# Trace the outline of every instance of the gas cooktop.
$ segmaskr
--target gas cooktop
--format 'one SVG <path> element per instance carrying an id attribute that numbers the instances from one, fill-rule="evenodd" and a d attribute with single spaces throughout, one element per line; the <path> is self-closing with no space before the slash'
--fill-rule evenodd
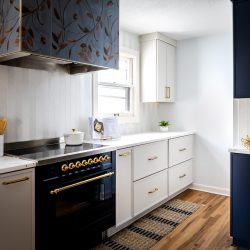
<path id="1" fill-rule="evenodd" d="M 64 143 L 60 143 L 54 139 L 47 140 L 42 140 L 25 142 L 11 143 L 6 145 L 7 149 L 4 153 L 11 155 L 18 156 L 21 158 L 36 160 L 38 163 L 38 165 L 42 165 L 64 161 L 77 158 L 100 153 L 107 152 L 109 146 L 98 144 L 88 143 L 84 143 L 80 145 L 72 146 L 68 146 Z"/>

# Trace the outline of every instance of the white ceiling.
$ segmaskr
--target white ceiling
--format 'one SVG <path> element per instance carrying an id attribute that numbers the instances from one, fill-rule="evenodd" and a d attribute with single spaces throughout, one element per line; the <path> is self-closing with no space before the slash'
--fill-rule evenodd
<path id="1" fill-rule="evenodd" d="M 213 34 L 226 31 L 232 29 L 232 4 L 230 0 L 120 0 L 120 20 L 121 28 L 136 34 L 143 34 L 158 31 L 178 40 L 179 40 Z"/>

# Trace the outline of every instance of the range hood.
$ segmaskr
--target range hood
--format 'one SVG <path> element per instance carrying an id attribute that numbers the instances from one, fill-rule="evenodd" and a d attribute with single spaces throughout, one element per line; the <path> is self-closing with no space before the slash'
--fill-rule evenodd
<path id="1" fill-rule="evenodd" d="M 55 65 L 59 64 L 68 69 L 69 73 L 83 73 L 103 69 L 112 68 L 117 69 L 119 60 L 119 4 L 118 0 L 8 0 L 0 2 L 0 64 L 20 67 L 42 69 L 50 69 Z"/>

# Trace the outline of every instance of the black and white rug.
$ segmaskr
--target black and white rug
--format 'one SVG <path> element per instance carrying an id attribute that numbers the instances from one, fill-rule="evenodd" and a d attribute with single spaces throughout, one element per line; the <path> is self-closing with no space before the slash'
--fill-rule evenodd
<path id="1" fill-rule="evenodd" d="M 165 236 L 171 232 L 175 228 L 196 211 L 197 211 L 200 205 L 186 201 L 176 199 L 169 201 L 153 211 L 139 219 L 131 225 L 114 235 L 101 244 L 94 248 L 94 250 L 146 250 L 154 245 Z"/>

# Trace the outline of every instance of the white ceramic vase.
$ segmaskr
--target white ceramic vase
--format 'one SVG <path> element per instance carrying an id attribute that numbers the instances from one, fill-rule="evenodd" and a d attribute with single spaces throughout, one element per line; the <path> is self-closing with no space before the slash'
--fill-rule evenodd
<path id="1" fill-rule="evenodd" d="M 168 126 L 160 126 L 160 131 L 163 132 L 167 132 L 168 130 Z"/>

